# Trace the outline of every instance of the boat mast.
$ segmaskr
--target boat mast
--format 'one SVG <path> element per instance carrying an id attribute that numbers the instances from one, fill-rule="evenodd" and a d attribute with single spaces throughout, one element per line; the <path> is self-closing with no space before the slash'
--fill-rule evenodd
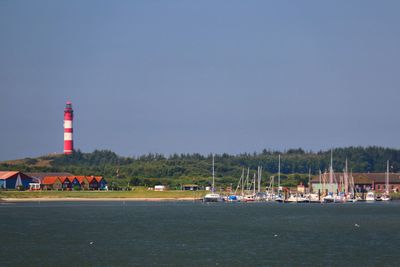
<path id="1" fill-rule="evenodd" d="M 330 165 L 329 180 L 331 191 L 333 194 L 333 152 L 331 148 L 331 158 Z"/>
<path id="2" fill-rule="evenodd" d="M 262 166 L 260 166 L 259 169 L 258 185 L 258 192 L 261 192 L 261 186 L 262 172 Z"/>
<path id="3" fill-rule="evenodd" d="M 212 154 L 212 179 L 213 177 L 212 184 L 212 192 L 216 191 L 215 190 L 215 175 L 214 160 L 214 154 Z"/>
<path id="4" fill-rule="evenodd" d="M 237 195 L 237 192 L 240 187 L 242 190 L 241 186 L 243 184 L 242 180 L 244 179 L 244 167 L 242 170 L 242 174 L 240 178 L 234 194 Z"/>
<path id="5" fill-rule="evenodd" d="M 319 186 L 321 189 L 320 188 L 320 193 L 321 195 L 323 191 L 322 184 L 322 180 L 321 182 L 322 178 L 322 173 L 320 169 L 319 172 Z"/>
<path id="6" fill-rule="evenodd" d="M 352 170 L 351 168 L 350 175 L 350 191 L 354 196 L 355 194 L 355 190 L 354 179 L 352 171 Z"/>
<path id="7" fill-rule="evenodd" d="M 256 175 L 254 172 L 253 177 L 253 195 L 255 195 L 256 189 Z"/>
<path id="8" fill-rule="evenodd" d="M 244 166 L 242 169 L 242 174 L 241 189 L 241 194 L 243 197 L 244 193 Z"/>
<path id="9" fill-rule="evenodd" d="M 345 194 L 347 197 L 348 193 L 349 186 L 348 171 L 348 161 L 346 157 L 345 167 L 344 180 Z"/>
<path id="10" fill-rule="evenodd" d="M 385 188 L 386 194 L 389 195 L 389 160 L 387 160 L 387 166 L 386 175 Z"/>
<path id="11" fill-rule="evenodd" d="M 278 195 L 280 192 L 280 171 L 281 173 L 280 166 L 280 155 L 279 153 L 278 162 Z"/>
<path id="12" fill-rule="evenodd" d="M 274 176 L 271 176 L 270 186 L 271 192 L 271 196 L 274 195 Z"/>
<path id="13" fill-rule="evenodd" d="M 249 190 L 249 167 L 248 167 L 246 179 L 246 191 L 250 191 Z M 248 192 L 245 193 L 247 194 Z"/>
<path id="14" fill-rule="evenodd" d="M 309 177 L 307 178 L 309 178 L 308 182 L 309 192 L 308 192 L 310 195 L 311 191 L 311 168 L 309 168 Z"/>

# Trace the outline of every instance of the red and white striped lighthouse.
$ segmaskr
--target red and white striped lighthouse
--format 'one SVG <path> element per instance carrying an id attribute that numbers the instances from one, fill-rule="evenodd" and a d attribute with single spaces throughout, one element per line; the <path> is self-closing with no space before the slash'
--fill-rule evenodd
<path id="1" fill-rule="evenodd" d="M 64 110 L 64 154 L 72 154 L 73 152 L 73 113 L 72 104 L 70 101 L 66 101 L 66 106 Z"/>

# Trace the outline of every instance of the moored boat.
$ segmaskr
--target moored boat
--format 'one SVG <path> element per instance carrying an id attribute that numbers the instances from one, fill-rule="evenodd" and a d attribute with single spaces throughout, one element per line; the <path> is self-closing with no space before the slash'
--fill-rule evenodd
<path id="1" fill-rule="evenodd" d="M 214 160 L 214 153 L 212 156 L 212 184 L 211 193 L 206 194 L 203 199 L 203 202 L 223 202 L 224 200 L 219 193 L 215 193 L 215 177 Z"/>
<path id="2" fill-rule="evenodd" d="M 227 201 L 230 202 L 239 202 L 240 200 L 239 196 L 233 195 L 231 195 L 227 197 Z"/>
<path id="3" fill-rule="evenodd" d="M 243 201 L 246 202 L 254 202 L 255 200 L 255 196 L 253 195 L 246 195 L 243 197 Z"/>
<path id="4" fill-rule="evenodd" d="M 337 203 L 342 203 L 346 202 L 346 198 L 345 198 L 344 194 L 338 194 L 340 195 L 335 195 L 334 198 L 334 202 Z"/>
<path id="5" fill-rule="evenodd" d="M 372 202 L 376 201 L 375 200 L 375 195 L 373 191 L 369 191 L 366 196 L 365 199 L 365 201 Z"/>
<path id="6" fill-rule="evenodd" d="M 301 195 L 297 194 L 291 194 L 288 199 L 285 200 L 286 203 L 305 203 L 309 202 L 309 200 Z"/>
<path id="7" fill-rule="evenodd" d="M 255 200 L 258 201 L 267 201 L 268 197 L 266 193 L 264 192 L 257 192 L 255 196 Z"/>
<path id="8" fill-rule="evenodd" d="M 281 194 L 277 194 L 279 195 L 275 196 L 274 200 L 277 202 L 281 202 L 280 203 L 284 202 L 284 198 Z"/>
<path id="9" fill-rule="evenodd" d="M 321 203 L 321 200 L 318 194 L 312 193 L 308 195 L 308 199 L 310 203 Z"/>
<path id="10" fill-rule="evenodd" d="M 203 199 L 203 202 L 223 202 L 223 198 L 217 193 L 208 193 L 210 194 L 206 194 Z"/>
<path id="11" fill-rule="evenodd" d="M 391 199 L 389 193 L 389 187 L 390 189 L 389 184 L 389 159 L 387 162 L 387 168 L 385 178 L 385 193 L 381 196 L 381 200 L 384 201 L 390 201 Z"/>
<path id="12" fill-rule="evenodd" d="M 329 193 L 331 194 L 329 194 L 323 198 L 323 202 L 326 203 L 334 203 L 335 199 L 333 195 L 334 194 Z"/>

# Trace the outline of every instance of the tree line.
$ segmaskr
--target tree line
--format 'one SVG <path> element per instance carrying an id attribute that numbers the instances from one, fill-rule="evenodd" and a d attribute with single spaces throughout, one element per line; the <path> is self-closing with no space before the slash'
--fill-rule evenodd
<path id="1" fill-rule="evenodd" d="M 37 159 L 26 159 L 21 164 L 12 165 L 4 163 L 0 164 L 0 170 L 7 170 L 66 172 L 83 175 L 101 175 L 118 183 L 129 183 L 133 185 L 149 185 L 160 182 L 177 187 L 182 183 L 195 183 L 206 184 L 210 182 L 212 163 L 212 154 L 204 155 L 196 153 L 190 154 L 179 154 L 165 155 L 152 153 L 135 157 L 122 157 L 109 150 L 96 150 L 90 153 L 84 153 L 78 150 L 71 155 L 48 156 Z M 252 172 L 256 171 L 258 166 L 262 166 L 264 178 L 278 173 L 278 156 L 281 155 L 281 170 L 283 183 L 287 182 L 291 185 L 300 182 L 307 183 L 306 175 L 309 171 L 314 175 L 329 168 L 331 154 L 330 150 L 314 152 L 299 148 L 282 151 L 269 150 L 265 149 L 259 152 L 232 155 L 224 153 L 215 155 L 215 168 L 217 181 L 224 185 L 236 183 L 244 169 L 249 168 Z M 372 147 L 356 147 L 336 148 L 332 150 L 333 158 L 333 166 L 336 172 L 342 172 L 347 158 L 349 167 L 354 172 L 386 172 L 386 161 L 391 160 L 391 172 L 398 172 L 400 159 L 400 149 L 371 146 Z M 50 166 L 38 166 L 34 165 L 40 160 L 49 160 Z"/>

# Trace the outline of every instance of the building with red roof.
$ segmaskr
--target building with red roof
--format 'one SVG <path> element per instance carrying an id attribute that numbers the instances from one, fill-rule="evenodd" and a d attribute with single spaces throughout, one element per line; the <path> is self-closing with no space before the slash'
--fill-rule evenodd
<path id="1" fill-rule="evenodd" d="M 106 185 L 106 183 L 105 179 L 101 176 L 89 176 L 87 177 L 89 184 L 89 188 L 93 190 L 104 189 Z"/>
<path id="2" fill-rule="evenodd" d="M 72 175 L 68 176 L 44 176 L 41 181 L 41 188 L 44 190 L 61 190 L 59 189 L 66 190 L 78 189 L 87 190 L 94 190 L 105 189 L 107 184 L 104 178 L 100 176 L 77 176 Z"/>
<path id="3" fill-rule="evenodd" d="M 44 190 L 61 190 L 62 188 L 62 183 L 59 177 L 57 176 L 46 176 L 45 178 L 44 176 L 41 182 L 41 189 Z"/>
<path id="4" fill-rule="evenodd" d="M 75 176 L 75 177 L 79 182 L 81 186 L 81 189 L 84 190 L 89 190 L 89 182 L 86 176 Z"/>
<path id="5" fill-rule="evenodd" d="M 70 178 L 67 176 L 63 176 L 59 177 L 59 178 L 62 184 L 62 189 L 65 190 L 71 190 L 72 186 L 72 184 Z"/>
<path id="6" fill-rule="evenodd" d="M 29 187 L 29 183 L 32 183 L 33 181 L 32 177 L 29 176 L 19 171 L 0 171 L 0 189 L 17 189 L 22 186 L 23 188 L 28 189 Z"/>

